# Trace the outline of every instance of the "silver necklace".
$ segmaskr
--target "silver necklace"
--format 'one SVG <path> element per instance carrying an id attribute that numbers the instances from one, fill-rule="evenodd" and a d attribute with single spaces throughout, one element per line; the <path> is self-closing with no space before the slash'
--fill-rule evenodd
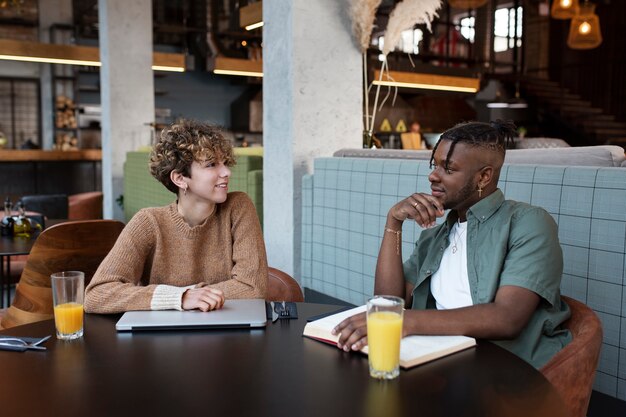
<path id="1" fill-rule="evenodd" d="M 464 228 L 461 233 L 457 233 L 460 227 L 460 222 L 457 222 L 457 228 L 455 229 L 454 238 L 452 249 L 452 253 L 454 254 L 456 253 L 458 249 L 457 244 L 461 239 L 463 234 L 465 233 L 466 229 Z"/>

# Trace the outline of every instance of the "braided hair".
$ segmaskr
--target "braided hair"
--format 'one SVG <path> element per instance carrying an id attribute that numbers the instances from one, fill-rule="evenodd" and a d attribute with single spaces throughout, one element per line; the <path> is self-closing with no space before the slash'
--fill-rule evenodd
<path id="1" fill-rule="evenodd" d="M 516 132 L 516 127 L 512 121 L 503 121 L 499 119 L 488 123 L 480 122 L 472 122 L 460 123 L 444 132 L 433 149 L 430 161 L 431 166 L 433 165 L 435 152 L 442 140 L 449 140 L 451 143 L 446 159 L 444 167 L 447 170 L 449 166 L 450 159 L 456 144 L 460 142 L 475 147 L 479 147 L 498 152 L 504 157 L 507 146 L 511 143 Z"/>

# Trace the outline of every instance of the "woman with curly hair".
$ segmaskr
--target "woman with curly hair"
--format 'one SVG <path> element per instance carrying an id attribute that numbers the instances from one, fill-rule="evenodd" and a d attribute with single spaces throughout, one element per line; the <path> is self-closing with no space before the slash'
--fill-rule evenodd
<path id="1" fill-rule="evenodd" d="M 235 163 L 231 144 L 216 127 L 198 122 L 183 120 L 164 130 L 150 157 L 150 173 L 169 190 L 177 195 L 177 200 L 168 206 L 142 209 L 129 221 L 109 254 L 103 261 L 86 290 L 85 311 L 93 313 L 117 313 L 130 310 L 197 309 L 207 311 L 222 308 L 225 299 L 246 298 L 265 298 L 267 289 L 267 261 L 262 233 L 253 203 L 245 193 L 237 192 L 228 193 L 230 169 Z"/>

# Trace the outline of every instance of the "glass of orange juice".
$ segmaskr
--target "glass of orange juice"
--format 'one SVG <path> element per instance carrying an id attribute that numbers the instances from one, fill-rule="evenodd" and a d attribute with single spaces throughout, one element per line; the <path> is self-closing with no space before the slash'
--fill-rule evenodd
<path id="1" fill-rule="evenodd" d="M 51 275 L 51 279 L 55 322 L 57 338 L 65 340 L 77 339 L 83 336 L 83 313 L 84 291 L 84 273 L 80 271 L 63 271 Z"/>
<path id="2" fill-rule="evenodd" d="M 380 295 L 369 299 L 367 303 L 367 322 L 368 356 L 370 376 L 379 379 L 395 379 L 399 374 L 400 343 L 402 336 L 402 331 L 404 300 L 400 297 Z"/>

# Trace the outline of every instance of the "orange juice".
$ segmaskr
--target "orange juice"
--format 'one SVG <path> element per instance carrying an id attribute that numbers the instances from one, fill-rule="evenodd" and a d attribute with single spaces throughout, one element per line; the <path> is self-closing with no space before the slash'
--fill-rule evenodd
<path id="1" fill-rule="evenodd" d="M 368 314 L 367 321 L 368 353 L 369 357 L 370 367 L 379 372 L 393 372 L 399 366 L 400 342 L 402 335 L 402 316 L 396 312 L 386 311 L 379 311 Z"/>
<path id="2" fill-rule="evenodd" d="M 58 332 L 65 335 L 73 334 L 79 332 L 83 327 L 83 305 L 76 303 L 64 303 L 66 304 L 61 304 L 54 307 L 55 324 Z"/>

